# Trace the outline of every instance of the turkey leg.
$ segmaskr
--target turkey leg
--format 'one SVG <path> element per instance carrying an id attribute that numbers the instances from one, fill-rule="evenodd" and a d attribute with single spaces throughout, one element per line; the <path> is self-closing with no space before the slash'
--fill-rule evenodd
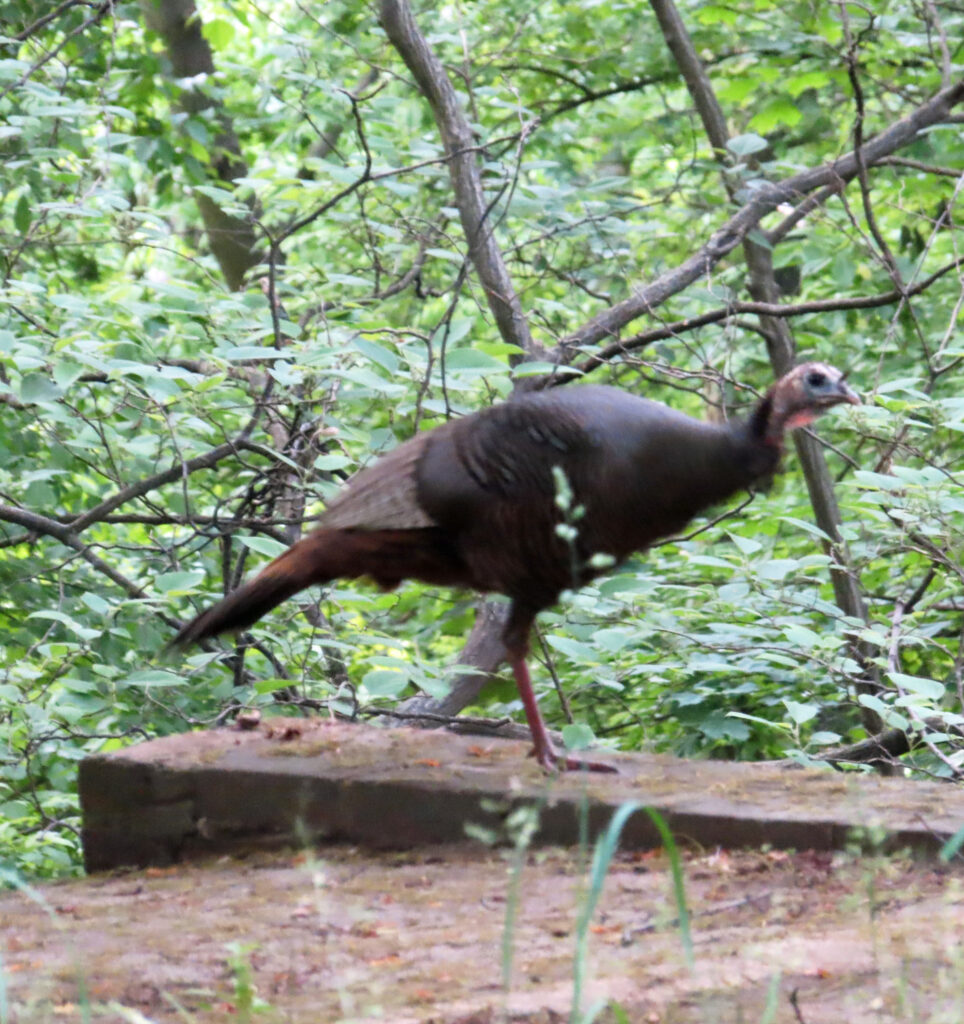
<path id="1" fill-rule="evenodd" d="M 561 755 L 555 749 L 538 707 L 524 655 L 511 655 L 510 662 L 515 680 L 523 705 L 534 744 L 533 755 L 541 766 L 548 771 L 554 772 L 560 769 L 567 770 L 584 770 L 611 773 L 618 773 L 618 769 L 606 763 Z"/>

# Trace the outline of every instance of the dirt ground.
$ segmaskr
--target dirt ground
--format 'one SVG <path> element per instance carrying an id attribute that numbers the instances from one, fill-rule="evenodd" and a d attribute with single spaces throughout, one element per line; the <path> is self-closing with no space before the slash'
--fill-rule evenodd
<path id="1" fill-rule="evenodd" d="M 552 848 L 529 851 L 520 870 L 512 852 L 468 843 L 427 852 L 375 853 L 350 845 L 330 845 L 299 853 L 277 851 L 111 874 L 0 894 L 0 1021 L 21 1024 L 60 1021 L 250 1021 L 337 1024 L 484 1024 L 589 1020 L 572 1015 L 577 919 L 585 903 L 588 867 L 578 852 Z M 888 1024 L 892 1021 L 957 1023 L 964 1020 L 964 869 L 865 854 L 689 851 L 683 865 L 696 957 L 691 971 L 683 954 L 667 862 L 662 852 L 617 855 L 590 928 L 581 1009 L 602 1005 L 597 1021 L 704 1024 Z M 515 882 L 522 895 L 506 941 Z M 507 944 L 511 950 L 510 982 L 504 986 Z"/>

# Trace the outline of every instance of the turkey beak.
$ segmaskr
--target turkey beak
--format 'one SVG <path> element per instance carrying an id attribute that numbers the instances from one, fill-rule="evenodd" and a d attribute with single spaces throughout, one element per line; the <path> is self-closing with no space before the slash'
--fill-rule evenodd
<path id="1" fill-rule="evenodd" d="M 848 404 L 858 405 L 862 404 L 861 398 L 842 378 L 837 382 L 836 389 L 836 401 L 850 403 Z"/>

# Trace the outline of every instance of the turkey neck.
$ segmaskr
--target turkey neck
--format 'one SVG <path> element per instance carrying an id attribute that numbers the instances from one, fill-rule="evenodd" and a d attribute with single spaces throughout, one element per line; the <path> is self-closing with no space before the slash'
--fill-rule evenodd
<path id="1" fill-rule="evenodd" d="M 582 539 L 587 556 L 601 550 L 620 559 L 678 531 L 697 515 L 774 472 L 781 454 L 782 431 L 772 432 L 767 410 L 758 410 L 749 421 L 720 425 L 701 422 L 667 410 L 635 437 L 627 459 L 601 465 L 597 471 L 598 481 L 588 489 L 586 521 Z"/>

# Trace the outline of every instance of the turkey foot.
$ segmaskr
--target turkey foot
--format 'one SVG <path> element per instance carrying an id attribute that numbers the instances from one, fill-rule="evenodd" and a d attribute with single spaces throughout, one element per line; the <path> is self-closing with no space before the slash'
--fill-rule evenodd
<path id="1" fill-rule="evenodd" d="M 534 747 L 529 756 L 536 757 L 540 765 L 549 772 L 564 771 L 587 771 L 603 773 L 619 774 L 618 768 L 605 762 L 562 755 L 558 754 L 551 745 L 548 751 L 537 752 Z"/>
<path id="2" fill-rule="evenodd" d="M 609 763 L 587 759 L 583 759 L 572 757 L 564 757 L 561 762 L 561 766 L 567 771 L 574 771 L 583 770 L 594 772 L 613 774 L 619 774 L 619 769 Z"/>
<path id="3" fill-rule="evenodd" d="M 509 658 L 534 744 L 530 756 L 534 756 L 542 768 L 549 772 L 583 770 L 608 773 L 618 773 L 618 769 L 603 762 L 562 755 L 556 751 L 538 708 L 527 666 L 523 655 L 517 653 Z"/>

